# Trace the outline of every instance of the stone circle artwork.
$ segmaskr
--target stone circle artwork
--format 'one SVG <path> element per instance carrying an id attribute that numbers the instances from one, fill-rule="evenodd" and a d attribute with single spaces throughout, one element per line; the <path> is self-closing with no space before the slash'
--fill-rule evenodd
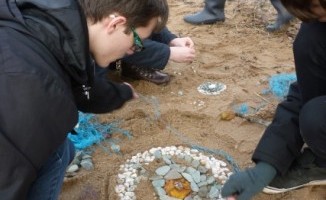
<path id="1" fill-rule="evenodd" d="M 225 182 L 232 173 L 227 163 L 212 156 L 207 156 L 196 149 L 192 149 L 188 147 L 180 146 L 169 146 L 167 147 L 162 147 L 152 148 L 149 150 L 142 153 L 138 153 L 127 160 L 124 164 L 120 166 L 119 173 L 117 176 L 117 184 L 115 187 L 115 191 L 121 200 L 127 200 L 144 199 L 135 195 L 137 186 L 141 181 L 150 181 L 153 188 L 154 194 L 153 199 L 168 200 L 222 200 L 221 193 L 221 188 Z M 152 171 L 148 171 L 147 166 L 153 165 L 156 164 Z"/>
<path id="2" fill-rule="evenodd" d="M 217 95 L 219 94 L 226 89 L 226 85 L 222 83 L 214 82 L 206 82 L 197 87 L 197 90 L 201 93 L 205 95 Z"/>

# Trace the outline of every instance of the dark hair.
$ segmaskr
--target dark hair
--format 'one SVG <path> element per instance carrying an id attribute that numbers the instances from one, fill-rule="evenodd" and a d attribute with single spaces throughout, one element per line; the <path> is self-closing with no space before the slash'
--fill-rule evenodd
<path id="1" fill-rule="evenodd" d="M 147 26 L 152 19 L 156 17 L 158 18 L 158 22 L 154 30 L 156 32 L 160 31 L 164 27 L 165 27 L 168 19 L 169 11 L 167 0 L 79 0 L 80 5 L 86 17 L 90 19 L 95 23 L 110 15 L 110 14 L 117 13 L 122 16 L 126 17 L 127 21 L 128 33 L 132 27 L 136 28 L 139 27 L 143 27 Z"/>
<path id="2" fill-rule="evenodd" d="M 312 0 L 281 0 L 282 3 L 289 12 L 303 21 L 313 21 L 319 18 L 318 17 L 313 13 L 311 9 L 312 7 Z M 326 0 L 318 0 L 321 6 L 325 9 L 326 9 Z"/>

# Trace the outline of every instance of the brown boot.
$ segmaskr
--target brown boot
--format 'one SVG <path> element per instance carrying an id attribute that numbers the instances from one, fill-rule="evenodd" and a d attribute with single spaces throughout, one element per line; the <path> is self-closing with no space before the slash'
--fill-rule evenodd
<path id="1" fill-rule="evenodd" d="M 135 79 L 146 80 L 153 83 L 158 84 L 162 84 L 167 83 L 170 81 L 170 77 L 169 75 L 158 70 L 155 70 L 151 68 L 140 67 L 123 63 L 121 66 L 121 75 L 125 77 Z"/>

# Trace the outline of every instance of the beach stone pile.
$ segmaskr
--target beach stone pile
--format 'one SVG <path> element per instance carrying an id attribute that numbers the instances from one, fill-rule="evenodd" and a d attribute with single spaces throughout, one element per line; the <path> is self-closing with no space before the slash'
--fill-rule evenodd
<path id="1" fill-rule="evenodd" d="M 218 200 L 223 199 L 221 196 L 221 188 L 225 182 L 232 173 L 225 162 L 212 156 L 207 156 L 195 149 L 191 149 L 187 147 L 179 146 L 171 146 L 167 147 L 157 147 L 131 157 L 125 164 L 121 165 L 119 170 L 120 172 L 117 176 L 117 183 L 115 190 L 121 200 L 127 200 L 144 199 L 141 197 L 137 197 L 135 192 L 137 185 L 141 181 L 150 181 L 156 194 L 152 199 L 169 200 L 176 200 L 180 199 L 187 200 Z M 155 167 L 153 171 L 146 170 L 143 166 L 148 165 L 155 160 L 155 164 L 160 163 L 160 165 Z"/>
<path id="2" fill-rule="evenodd" d="M 92 160 L 92 156 L 83 151 L 77 151 L 73 160 L 69 166 L 67 168 L 65 176 L 66 178 L 70 178 L 76 176 L 79 170 L 82 168 L 86 170 L 90 170 L 94 169 L 94 166 Z"/>

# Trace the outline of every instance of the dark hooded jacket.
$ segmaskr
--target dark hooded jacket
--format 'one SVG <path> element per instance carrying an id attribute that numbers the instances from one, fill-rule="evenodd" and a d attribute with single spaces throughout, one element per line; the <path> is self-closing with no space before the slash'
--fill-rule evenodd
<path id="1" fill-rule="evenodd" d="M 0 146 L 0 199 L 5 200 L 25 199 L 28 191 L 36 177 L 38 171 L 47 159 L 66 138 L 67 133 L 71 131 L 78 121 L 78 110 L 86 112 L 103 113 L 111 111 L 120 107 L 128 100 L 132 98 L 132 92 L 129 86 L 122 84 L 116 84 L 94 77 L 94 65 L 89 55 L 88 36 L 86 21 L 76 1 L 72 0 L 58 0 L 54 1 L 34 0 L 0 0 Z"/>

